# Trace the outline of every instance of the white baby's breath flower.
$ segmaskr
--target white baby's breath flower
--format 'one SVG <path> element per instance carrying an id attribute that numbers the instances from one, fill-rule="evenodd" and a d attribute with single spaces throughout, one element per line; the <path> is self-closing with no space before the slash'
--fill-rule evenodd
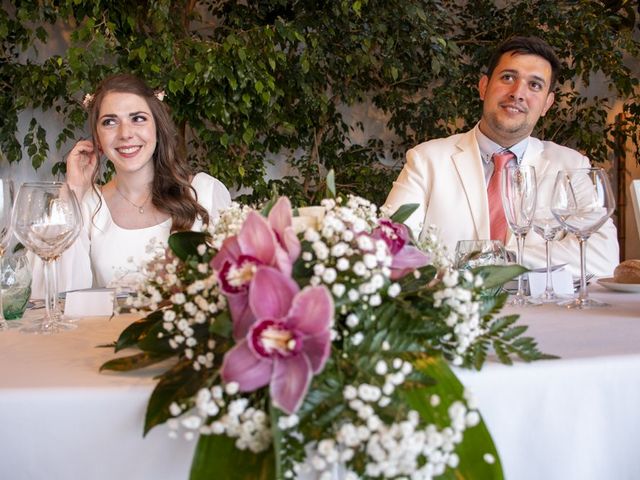
<path id="1" fill-rule="evenodd" d="M 401 288 L 399 284 L 398 283 L 394 283 L 389 286 L 389 287 L 387 291 L 388 296 L 392 298 L 395 298 L 401 292 Z"/>
<path id="2" fill-rule="evenodd" d="M 483 460 L 488 464 L 494 464 L 495 462 L 495 458 L 492 454 L 488 453 L 485 453 L 483 456 Z"/>
<path id="3" fill-rule="evenodd" d="M 359 321 L 358 316 L 352 313 L 346 317 L 346 325 L 351 328 L 354 328 L 358 325 Z"/>
<path id="4" fill-rule="evenodd" d="M 228 395 L 235 395 L 239 390 L 239 384 L 236 382 L 230 382 L 225 385 L 225 390 Z"/>
<path id="5" fill-rule="evenodd" d="M 382 300 L 380 296 L 381 295 L 375 294 L 369 298 L 369 305 L 373 306 L 373 307 L 381 305 L 382 301 Z"/>
<path id="6" fill-rule="evenodd" d="M 337 270 L 342 272 L 346 271 L 350 268 L 350 264 L 348 259 L 343 257 L 337 260 L 336 264 L 336 268 Z"/>
<path id="7" fill-rule="evenodd" d="M 340 283 L 335 283 L 332 287 L 332 292 L 335 297 L 340 298 L 345 293 L 346 289 L 345 285 Z"/>
<path id="8" fill-rule="evenodd" d="M 327 268 L 322 275 L 322 278 L 325 283 L 330 284 L 334 282 L 336 280 L 337 276 L 336 270 L 332 268 Z"/>

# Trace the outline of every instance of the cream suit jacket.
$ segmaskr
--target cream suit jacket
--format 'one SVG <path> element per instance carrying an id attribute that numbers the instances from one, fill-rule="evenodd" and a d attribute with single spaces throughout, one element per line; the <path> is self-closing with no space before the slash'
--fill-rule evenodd
<path id="1" fill-rule="evenodd" d="M 387 198 L 385 205 L 392 212 L 403 204 L 418 203 L 419 207 L 405 223 L 410 227 L 416 237 L 420 235 L 424 226 L 434 225 L 438 228 L 441 240 L 453 254 L 457 240 L 490 239 L 489 209 L 481 155 L 475 135 L 475 129 L 468 132 L 426 142 L 408 150 L 406 163 Z M 564 169 L 590 167 L 588 159 L 576 151 L 553 143 L 531 137 L 521 164 L 535 166 L 537 178 Z M 610 218 L 588 241 L 587 256 L 587 272 L 602 276 L 610 276 L 619 261 L 619 250 L 615 226 Z M 570 233 L 561 241 L 553 242 L 552 257 L 553 264 L 568 263 L 574 275 L 580 275 L 580 257 L 578 240 Z M 544 267 L 546 263 L 544 240 L 532 230 L 526 236 L 523 263 L 530 268 Z M 516 250 L 515 238 L 509 231 L 506 244 L 509 250 Z"/>

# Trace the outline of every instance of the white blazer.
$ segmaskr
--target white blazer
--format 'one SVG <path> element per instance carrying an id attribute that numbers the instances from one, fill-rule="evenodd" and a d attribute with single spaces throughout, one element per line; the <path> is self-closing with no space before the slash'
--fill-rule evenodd
<path id="1" fill-rule="evenodd" d="M 392 212 L 403 204 L 418 203 L 419 207 L 406 222 L 416 236 L 421 235 L 424 226 L 434 225 L 438 228 L 441 240 L 453 254 L 457 240 L 490 238 L 489 210 L 486 184 L 481 156 L 474 129 L 468 132 L 426 142 L 408 150 L 406 163 L 387 198 L 385 205 Z M 565 169 L 590 167 L 589 160 L 578 152 L 554 143 L 530 137 L 522 164 L 535 166 L 537 178 Z M 610 276 L 619 261 L 619 250 L 614 222 L 610 219 L 588 239 L 587 258 L 587 272 L 602 276 Z M 579 241 L 570 233 L 561 241 L 553 242 L 552 255 L 553 264 L 568 263 L 574 275 L 579 275 L 580 269 Z M 526 237 L 523 263 L 530 268 L 544 267 L 546 263 L 544 240 L 532 230 Z M 515 236 L 508 232 L 506 245 L 509 250 L 516 250 Z"/>

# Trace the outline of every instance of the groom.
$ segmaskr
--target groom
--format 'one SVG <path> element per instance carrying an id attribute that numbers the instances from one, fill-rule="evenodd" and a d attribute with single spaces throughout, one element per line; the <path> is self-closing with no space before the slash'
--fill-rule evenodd
<path id="1" fill-rule="evenodd" d="M 505 227 L 501 204 L 495 188 L 498 184 L 494 164 L 500 160 L 534 166 L 538 178 L 565 169 L 590 167 L 589 159 L 575 150 L 530 136 L 539 118 L 545 115 L 554 102 L 553 90 L 560 64 L 554 52 L 547 43 L 537 37 L 512 37 L 498 47 L 478 85 L 480 97 L 483 101 L 483 111 L 479 123 L 468 132 L 422 143 L 406 152 L 407 161 L 384 204 L 392 211 L 406 203 L 418 203 L 419 207 L 406 222 L 418 238 L 423 228 L 433 224 L 439 228 L 441 239 L 452 253 L 458 240 L 495 238 L 504 241 L 508 250 L 516 251 L 515 237 Z M 603 276 L 611 275 L 620 258 L 615 227 L 610 218 L 589 240 L 586 271 Z M 569 263 L 573 275 L 579 275 L 580 261 L 579 244 L 572 234 L 553 244 L 553 264 Z M 531 230 L 525 240 L 524 265 L 531 268 L 546 266 L 544 240 Z"/>

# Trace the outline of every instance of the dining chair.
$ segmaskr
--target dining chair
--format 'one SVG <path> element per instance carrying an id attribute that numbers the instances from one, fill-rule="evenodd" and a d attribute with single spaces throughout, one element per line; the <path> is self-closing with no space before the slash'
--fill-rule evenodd
<path id="1" fill-rule="evenodd" d="M 630 184 L 630 190 L 633 208 L 635 213 L 636 227 L 637 227 L 639 238 L 640 236 L 640 179 L 632 180 Z"/>

